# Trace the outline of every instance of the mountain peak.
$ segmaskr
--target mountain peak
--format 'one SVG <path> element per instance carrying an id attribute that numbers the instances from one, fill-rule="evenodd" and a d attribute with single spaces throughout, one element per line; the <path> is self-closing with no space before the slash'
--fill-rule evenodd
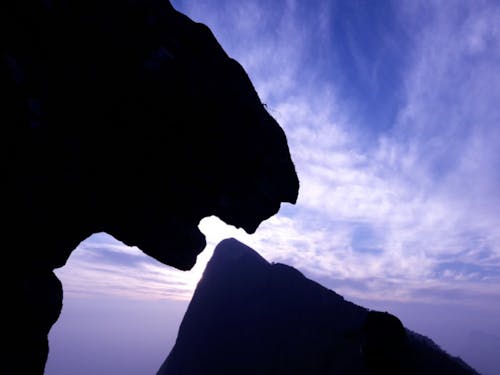
<path id="1" fill-rule="evenodd" d="M 262 264 L 269 265 L 269 263 L 259 254 L 253 249 L 234 238 L 229 238 L 222 240 L 216 247 L 211 262 L 213 264 L 219 264 L 222 262 L 232 263 L 234 266 L 238 266 L 242 265 L 242 261 L 246 260 Z"/>
<path id="2" fill-rule="evenodd" d="M 311 280 L 292 267 L 279 263 L 271 264 L 251 248 L 234 239 L 226 239 L 218 245 L 195 292 L 182 323 L 175 346 L 157 375 L 182 374 L 249 374 L 443 374 L 476 374 L 473 370 L 462 362 L 448 355 L 431 342 L 406 330 L 398 318 L 388 313 L 371 311 L 347 301 L 343 297 Z"/>

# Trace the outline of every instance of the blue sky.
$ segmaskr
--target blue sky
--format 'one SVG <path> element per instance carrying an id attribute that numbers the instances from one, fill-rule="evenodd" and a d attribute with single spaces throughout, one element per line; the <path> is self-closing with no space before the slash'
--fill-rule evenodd
<path id="1" fill-rule="evenodd" d="M 187 273 L 173 270 L 101 233 L 85 241 L 58 274 L 64 282 L 66 302 L 107 298 L 125 301 L 188 301 L 215 244 L 225 237 L 237 237 L 270 260 L 290 264 L 314 279 L 353 300 L 401 313 L 405 324 L 422 330 L 450 350 L 454 348 L 453 330 L 486 331 L 500 337 L 500 323 L 491 317 L 500 315 L 500 4 L 496 1 L 341 1 L 175 0 L 173 6 L 190 17 L 209 26 L 225 50 L 244 66 L 267 108 L 285 130 L 301 184 L 297 206 L 284 205 L 279 214 L 262 224 L 252 237 L 209 217 L 199 224 L 209 243 L 194 270 Z M 446 316 L 447 312 L 459 317 L 439 327 L 422 322 L 421 316 Z"/>

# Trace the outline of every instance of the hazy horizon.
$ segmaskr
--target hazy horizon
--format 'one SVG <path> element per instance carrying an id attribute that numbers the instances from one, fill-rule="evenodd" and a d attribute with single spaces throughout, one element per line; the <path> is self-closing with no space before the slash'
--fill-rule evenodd
<path id="1" fill-rule="evenodd" d="M 162 265 L 135 248 L 128 247 L 105 234 L 94 235 L 82 243 L 73 254 L 65 267 L 56 271 L 64 286 L 64 304 L 61 316 L 51 331 L 49 337 L 51 347 L 45 373 L 51 375 L 70 373 L 75 375 L 91 373 L 95 375 L 118 373 L 125 375 L 155 373 L 174 345 L 180 324 L 194 290 L 215 247 L 224 238 L 249 236 L 226 226 L 215 232 L 214 227 L 224 226 L 219 220 L 210 219 L 204 221 L 200 227 L 207 233 L 208 244 L 207 248 L 193 271 L 185 272 Z M 460 301 L 436 302 L 417 302 L 359 298 L 341 293 L 346 299 L 366 308 L 389 312 L 397 316 L 407 328 L 427 336 L 451 355 L 460 357 L 483 374 L 494 374 L 499 365 L 496 354 L 500 346 L 500 324 L 497 306 L 488 306 L 467 305 Z M 492 347 L 478 347 L 474 353 L 470 353 L 470 346 L 479 344 L 470 340 L 470 335 L 479 334 L 492 336 L 485 344 L 496 344 Z M 306 275 L 313 280 L 339 293 L 337 288 L 325 284 L 324 280 Z"/>

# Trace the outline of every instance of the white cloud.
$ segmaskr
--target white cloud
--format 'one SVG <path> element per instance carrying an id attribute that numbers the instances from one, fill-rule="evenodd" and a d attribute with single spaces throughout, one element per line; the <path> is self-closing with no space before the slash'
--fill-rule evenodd
<path id="1" fill-rule="evenodd" d="M 371 280 L 369 284 L 384 284 L 384 280 L 393 280 L 397 287 L 392 284 L 369 291 L 398 299 L 399 288 L 408 295 L 423 284 L 440 288 L 455 288 L 458 281 L 463 289 L 490 291 L 500 284 L 499 199 L 500 180 L 496 165 L 500 165 L 498 153 L 500 112 L 495 102 L 500 96 L 500 72 L 497 64 L 499 55 L 498 8 L 471 7 L 458 13 L 436 5 L 434 20 L 415 32 L 416 44 L 412 52 L 414 62 L 405 76 L 406 100 L 392 132 L 383 134 L 373 142 L 378 147 L 365 147 L 359 142 L 363 124 L 350 123 L 348 110 L 339 108 L 334 88 L 321 83 L 301 85 L 310 75 L 301 63 L 305 44 L 293 44 L 296 58 L 286 63 L 294 68 L 283 72 L 282 67 L 264 53 L 259 61 L 267 61 L 266 69 L 275 69 L 275 74 L 259 75 L 259 67 L 245 66 L 255 76 L 257 89 L 266 96 L 274 90 L 281 93 L 269 101 L 274 114 L 285 129 L 301 181 L 299 201 L 290 222 L 281 220 L 264 223 L 254 238 L 263 238 L 255 246 L 269 257 L 286 261 L 311 275 L 350 280 Z M 436 275 L 435 269 L 444 262 L 462 262 L 480 266 L 487 264 L 495 269 L 487 283 L 474 284 L 469 281 L 481 279 L 480 272 L 465 273 L 451 270 L 445 275 Z M 373 244 L 383 252 L 369 255 L 358 252 L 351 246 L 356 226 L 362 223 L 374 228 L 378 235 Z M 287 48 L 301 31 L 293 29 L 293 14 L 288 14 L 291 20 L 287 25 L 287 37 L 274 39 L 276 55 L 290 56 Z M 255 51 L 235 48 L 235 56 L 245 63 L 248 53 L 255 62 Z M 268 79 L 292 73 L 285 81 L 296 81 L 295 86 L 282 84 L 282 78 Z"/>
<path id="2" fill-rule="evenodd" d="M 113 295 L 136 299 L 176 299 L 186 300 L 190 299 L 203 270 L 202 265 L 197 266 L 189 274 L 164 265 L 146 255 L 139 248 L 127 246 L 104 233 L 100 233 L 92 236 L 81 243 L 73 253 L 65 266 L 56 270 L 56 274 L 62 281 L 65 295 L 81 296 L 90 295 Z"/>
<path id="3" fill-rule="evenodd" d="M 500 170 L 500 126 L 500 68 L 499 7 L 486 2 L 488 6 L 450 11 L 445 3 L 437 3 L 426 10 L 434 13 L 433 21 L 417 22 L 421 10 L 409 4 L 400 10 L 401 22 L 408 22 L 407 30 L 414 35 L 414 48 L 407 52 L 413 58 L 403 82 L 405 101 L 392 129 L 375 136 L 368 145 L 363 139 L 364 124 L 353 122 L 349 107 L 339 99 L 334 82 L 321 81 L 307 63 L 309 30 L 303 28 L 295 2 L 289 2 L 278 9 L 281 17 L 271 30 L 254 31 L 269 24 L 273 19 L 264 7 L 269 3 L 228 2 L 232 12 L 211 12 L 205 3 L 193 5 L 198 11 L 194 17 L 209 24 L 225 49 L 247 69 L 262 99 L 285 129 L 301 183 L 298 206 L 285 207 L 280 214 L 263 223 L 255 235 L 249 236 L 212 218 L 203 220 L 200 227 L 207 236 L 208 246 L 192 272 L 184 273 L 150 261 L 136 262 L 136 276 L 110 265 L 95 267 L 99 247 L 132 255 L 141 253 L 116 244 L 83 244 L 90 260 L 79 250 L 75 259 L 86 272 L 73 276 L 74 290 L 84 290 L 90 283 L 119 292 L 118 284 L 142 293 L 147 278 L 149 294 L 171 298 L 189 298 L 216 243 L 226 237 L 235 237 L 262 253 L 268 260 L 287 263 L 343 294 L 373 299 L 418 300 L 441 299 L 458 294 L 487 299 L 500 294 Z M 328 39 L 325 23 L 331 22 L 327 16 L 321 16 L 320 38 Z"/>

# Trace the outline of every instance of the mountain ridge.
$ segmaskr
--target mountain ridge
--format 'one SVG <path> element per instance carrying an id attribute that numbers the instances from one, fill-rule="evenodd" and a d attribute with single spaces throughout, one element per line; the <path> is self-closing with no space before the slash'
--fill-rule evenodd
<path id="1" fill-rule="evenodd" d="M 478 374 L 461 360 L 449 356 L 428 338 L 405 329 L 398 318 L 386 312 L 371 311 L 348 301 L 337 293 L 306 277 L 293 267 L 279 263 L 269 263 L 252 249 L 234 239 L 226 239 L 217 246 L 196 289 L 180 328 L 176 344 L 160 369 L 158 375 L 239 373 L 244 374 L 440 374 Z"/>

